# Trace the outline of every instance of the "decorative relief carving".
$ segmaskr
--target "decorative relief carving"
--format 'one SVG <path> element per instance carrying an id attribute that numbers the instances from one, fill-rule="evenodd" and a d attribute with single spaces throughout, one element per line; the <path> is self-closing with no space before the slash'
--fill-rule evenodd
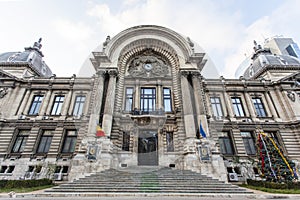
<path id="1" fill-rule="evenodd" d="M 292 102 L 295 102 L 296 98 L 295 96 L 295 92 L 291 92 L 289 91 L 288 90 L 287 95 Z"/>
<path id="2" fill-rule="evenodd" d="M 165 62 L 157 57 L 158 56 L 151 55 L 151 52 L 145 52 L 144 54 L 133 59 L 128 66 L 128 72 L 130 76 L 135 77 L 164 77 L 168 76 L 170 71 L 169 68 Z"/>
<path id="3" fill-rule="evenodd" d="M 3 98 L 8 92 L 8 88 L 4 87 L 6 88 L 0 88 L 0 98 Z"/>

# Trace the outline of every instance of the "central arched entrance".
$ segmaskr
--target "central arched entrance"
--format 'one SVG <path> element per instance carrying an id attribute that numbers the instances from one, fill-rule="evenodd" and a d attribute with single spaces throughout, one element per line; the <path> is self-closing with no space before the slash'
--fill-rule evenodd
<path id="1" fill-rule="evenodd" d="M 149 130 L 142 130 L 139 132 L 138 139 L 138 165 L 141 166 L 154 166 L 158 165 L 158 138 L 157 131 Z"/>

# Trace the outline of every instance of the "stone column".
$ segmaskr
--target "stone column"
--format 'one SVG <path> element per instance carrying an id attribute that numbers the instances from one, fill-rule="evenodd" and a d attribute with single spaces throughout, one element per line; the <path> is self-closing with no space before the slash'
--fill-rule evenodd
<path id="1" fill-rule="evenodd" d="M 63 116 L 68 115 L 69 109 L 71 102 L 73 93 L 73 89 L 70 88 L 68 94 L 67 94 L 65 99 L 64 102 L 61 113 L 62 115 Z"/>
<path id="2" fill-rule="evenodd" d="M 48 107 L 50 104 L 50 99 L 52 91 L 52 89 L 50 89 L 46 92 L 45 97 L 43 100 L 42 106 L 40 111 L 39 114 L 42 115 L 47 114 L 46 111 Z"/>
<path id="3" fill-rule="evenodd" d="M 94 92 L 94 97 L 90 99 L 90 109 L 89 107 L 90 113 L 90 118 L 88 132 L 88 136 L 94 138 L 95 136 L 97 123 L 99 122 L 99 119 L 102 102 L 103 95 L 104 79 L 105 72 L 104 70 L 101 70 L 97 71 L 97 76 L 94 83 L 93 90 L 91 93 L 91 95 L 92 97 Z"/>
<path id="4" fill-rule="evenodd" d="M 181 71 L 181 86 L 182 94 L 183 112 L 184 122 L 185 126 L 186 138 L 195 138 L 196 134 L 195 124 L 195 120 L 193 110 L 191 97 L 190 86 L 187 77 L 189 73 L 190 72 L 185 71 Z"/>
<path id="5" fill-rule="evenodd" d="M 246 102 L 247 107 L 249 111 L 250 117 L 255 121 L 257 120 L 255 110 L 254 112 L 253 104 L 252 100 L 249 94 L 250 93 L 244 92 L 244 94 Z"/>
<path id="6" fill-rule="evenodd" d="M 200 84 L 201 86 L 201 77 L 200 72 L 194 71 L 196 72 L 192 72 L 192 79 L 194 91 L 195 102 L 197 118 L 196 117 L 197 123 L 196 121 L 197 127 L 200 127 L 200 123 L 201 123 L 203 128 L 205 131 L 207 137 L 209 137 L 209 134 L 207 120 L 205 108 L 204 101 L 205 101 L 203 98 L 201 89 Z"/>
<path id="7" fill-rule="evenodd" d="M 156 97 L 157 95 L 156 99 L 157 97 L 156 109 L 154 110 L 158 110 L 163 108 L 164 107 L 163 103 L 164 105 L 163 98 L 163 94 L 162 90 L 163 91 L 161 83 L 158 83 L 157 92 Z"/>
<path id="8" fill-rule="evenodd" d="M 274 107 L 274 105 L 270 98 L 270 93 L 269 91 L 265 91 L 265 97 L 269 108 L 273 118 L 274 118 L 275 121 L 278 121 L 278 117 L 276 111 Z"/>
<path id="9" fill-rule="evenodd" d="M 115 99 L 116 81 L 117 74 L 118 74 L 116 69 L 113 69 L 108 71 L 109 75 L 109 83 L 108 85 L 104 111 L 103 120 L 102 126 L 105 133 L 107 137 L 110 137 L 111 133 L 113 117 L 114 105 Z"/>
<path id="10" fill-rule="evenodd" d="M 21 105 L 18 111 L 17 115 L 20 115 L 21 113 L 26 114 L 28 113 L 24 113 L 25 111 L 26 106 L 28 102 L 31 92 L 31 89 L 29 88 L 27 88 L 25 95 L 22 101 L 21 100 Z"/>
<path id="11" fill-rule="evenodd" d="M 231 121 L 234 121 L 234 119 L 235 121 L 233 112 L 232 107 L 232 103 L 230 98 L 226 92 L 225 88 L 224 87 L 223 94 L 226 106 L 225 104 L 225 106 L 227 113 Z"/>

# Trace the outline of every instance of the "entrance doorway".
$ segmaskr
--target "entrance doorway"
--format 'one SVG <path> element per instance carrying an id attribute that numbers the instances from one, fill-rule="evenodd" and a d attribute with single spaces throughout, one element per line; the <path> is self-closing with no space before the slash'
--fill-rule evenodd
<path id="1" fill-rule="evenodd" d="M 155 131 L 140 131 L 138 141 L 138 165 L 142 166 L 140 165 L 154 166 L 158 165 L 158 141 L 157 132 Z"/>

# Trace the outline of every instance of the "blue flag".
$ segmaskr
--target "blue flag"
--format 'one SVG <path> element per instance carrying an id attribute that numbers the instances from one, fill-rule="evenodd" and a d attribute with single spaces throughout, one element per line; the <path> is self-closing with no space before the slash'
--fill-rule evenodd
<path id="1" fill-rule="evenodd" d="M 200 133 L 203 138 L 206 138 L 206 134 L 202 126 L 202 123 L 200 121 Z"/>

